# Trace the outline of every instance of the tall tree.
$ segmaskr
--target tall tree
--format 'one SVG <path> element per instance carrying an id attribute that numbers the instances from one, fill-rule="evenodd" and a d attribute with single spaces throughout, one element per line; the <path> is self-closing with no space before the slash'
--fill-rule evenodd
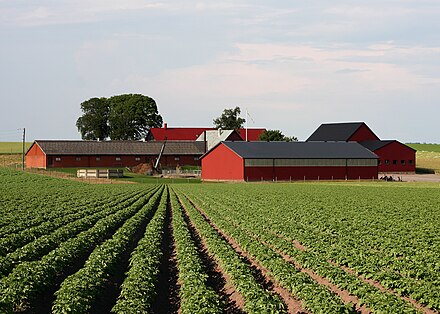
<path id="1" fill-rule="evenodd" d="M 240 117 L 241 110 L 238 106 L 233 109 L 224 109 L 224 110 L 221 116 L 213 120 L 215 127 L 227 130 L 236 130 L 241 129 L 246 120 Z"/>
<path id="2" fill-rule="evenodd" d="M 106 98 L 93 98 L 82 103 L 81 107 L 83 114 L 77 121 L 76 125 L 83 139 L 90 140 L 104 140 L 108 138 L 115 140 L 138 140 L 146 136 L 148 130 L 152 127 L 160 127 L 162 124 L 162 118 L 159 114 L 155 101 L 150 97 L 138 94 L 125 94 Z"/>
<path id="3" fill-rule="evenodd" d="M 296 137 L 292 136 L 293 137 L 288 137 L 282 134 L 283 133 L 279 130 L 266 130 L 259 136 L 259 140 L 262 141 L 284 141 L 289 142 L 294 141 L 298 141 L 298 139 Z"/>
<path id="4" fill-rule="evenodd" d="M 160 127 L 163 121 L 161 116 L 158 113 L 156 102 L 150 97 L 138 94 L 127 94 L 110 97 L 109 101 L 111 110 L 109 115 L 110 137 L 113 140 L 138 140 L 143 138 L 147 135 L 148 131 L 151 127 Z"/>
<path id="5" fill-rule="evenodd" d="M 109 129 L 108 120 L 110 108 L 109 109 L 109 104 L 106 98 L 92 98 L 80 104 L 83 115 L 77 119 L 76 125 L 78 130 L 81 134 L 82 139 L 89 140 L 105 140 L 109 135 Z"/>

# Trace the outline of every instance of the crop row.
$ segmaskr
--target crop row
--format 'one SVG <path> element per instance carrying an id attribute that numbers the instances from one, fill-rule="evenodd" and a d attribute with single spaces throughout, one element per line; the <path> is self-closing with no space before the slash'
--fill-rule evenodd
<path id="1" fill-rule="evenodd" d="M 206 243 L 209 254 L 214 258 L 221 269 L 225 273 L 230 277 L 231 283 L 235 288 L 244 298 L 244 310 L 249 313 L 279 313 L 285 311 L 285 306 L 277 295 L 272 294 L 266 290 L 257 282 L 248 266 L 244 261 L 241 255 L 238 254 L 226 240 L 222 238 L 204 218 L 190 203 L 185 197 L 178 193 L 181 204 L 189 215 L 190 219 Z"/>
<path id="2" fill-rule="evenodd" d="M 203 203 L 203 209 L 216 226 L 222 230 L 237 242 L 241 248 L 256 259 L 260 265 L 269 270 L 274 279 L 283 287 L 288 290 L 295 296 L 302 300 L 305 307 L 315 313 L 340 313 L 355 312 L 353 305 L 344 305 L 341 299 L 335 294 L 330 291 L 324 286 L 319 284 L 308 275 L 300 271 L 293 265 L 287 261 L 279 254 L 241 230 L 237 228 L 224 218 L 216 211 L 211 209 L 210 203 Z M 196 203 L 199 208 L 202 202 L 192 195 L 191 200 Z"/>
<path id="3" fill-rule="evenodd" d="M 147 193 L 142 193 L 130 199 L 120 202 L 116 201 L 110 204 L 101 210 L 72 222 L 68 223 L 51 233 L 40 237 L 9 254 L 5 256 L 0 257 L 0 278 L 6 275 L 15 267 L 22 262 L 35 260 L 45 255 L 62 243 L 75 236 L 79 233 L 90 228 L 98 221 L 132 204 L 141 196 Z"/>
<path id="4" fill-rule="evenodd" d="M 97 207 L 101 207 L 108 204 L 108 199 L 94 198 L 88 195 L 85 202 L 78 203 L 71 200 L 64 199 L 61 205 L 54 206 L 51 202 L 46 200 L 45 207 L 36 205 L 36 200 L 29 199 L 28 203 L 35 205 L 31 212 L 25 214 L 18 212 L 15 213 L 15 217 L 4 226 L 0 228 L 0 245 L 4 247 L 8 238 L 13 238 L 18 236 L 15 234 L 30 232 L 38 232 L 38 230 L 46 230 L 55 228 L 65 222 L 63 221 L 73 221 L 86 210 L 89 210 Z M 115 200 L 119 199 L 122 200 L 132 197 L 139 193 L 139 191 L 128 193 L 124 193 L 116 195 L 112 195 L 110 199 Z M 84 194 L 80 191 L 77 197 L 84 198 Z M 20 220 L 16 218 L 20 216 Z M 14 242 L 13 240 L 9 242 Z"/>
<path id="5" fill-rule="evenodd" d="M 207 285 L 208 276 L 205 270 L 201 259 L 198 252 L 197 247 L 192 238 L 186 222 L 182 214 L 182 209 L 174 192 L 171 195 L 173 233 L 176 249 L 176 256 L 180 288 L 179 292 L 181 301 L 180 306 L 180 311 L 182 314 L 199 313 L 222 313 L 223 311 L 219 297 L 211 287 Z"/>
<path id="6" fill-rule="evenodd" d="M 30 300 L 34 298 L 45 289 L 53 285 L 57 276 L 71 264 L 89 252 L 99 243 L 113 233 L 129 218 L 138 212 L 148 200 L 151 195 L 147 195 L 138 199 L 134 204 L 106 217 L 102 219 L 91 228 L 66 241 L 39 260 L 28 262 L 24 262 L 19 265 L 7 276 L 0 280 L 0 310 L 4 312 L 11 312 L 14 308 L 19 310 Z"/>
<path id="7" fill-rule="evenodd" d="M 90 312 L 93 303 L 103 290 L 112 270 L 118 263 L 121 259 L 122 255 L 133 240 L 135 234 L 141 227 L 156 208 L 163 191 L 157 193 L 133 216 L 124 223 L 114 234 L 111 238 L 95 248 L 88 258 L 83 268 L 65 279 L 62 283 L 59 290 L 55 293 L 56 299 L 52 308 L 53 313 L 81 313 Z"/>
<path id="8" fill-rule="evenodd" d="M 42 237 L 51 233 L 59 228 L 71 223 L 76 223 L 79 219 L 87 218 L 94 214 L 113 206 L 127 205 L 128 203 L 142 195 L 141 193 L 136 193 L 135 195 L 113 200 L 109 203 L 100 205 L 94 204 L 70 214 L 61 215 L 52 221 L 46 221 L 39 225 L 24 230 L 18 233 L 8 235 L 7 237 L 0 239 L 0 256 L 3 256 L 11 252 L 35 239 Z"/>
<path id="9" fill-rule="evenodd" d="M 381 312 L 396 313 L 401 312 L 408 313 L 417 311 L 408 303 L 390 293 L 383 292 L 378 288 L 364 282 L 357 277 L 328 262 L 324 257 L 309 251 L 295 248 L 293 241 L 277 236 L 266 226 L 262 226 L 254 221 L 259 218 L 253 216 L 239 205 L 234 211 L 228 210 L 228 206 L 220 200 L 208 199 L 203 200 L 215 206 L 209 206 L 211 212 L 215 211 L 217 215 L 227 212 L 229 215 L 223 215 L 228 222 L 237 228 L 239 228 L 256 239 L 288 255 L 300 265 L 313 271 L 318 275 L 327 279 L 332 283 L 356 296 L 360 301 L 359 305 L 366 305 L 375 312 Z M 246 216 L 246 220 L 242 219 Z M 252 227 L 249 227 L 249 222 Z"/>
<path id="10" fill-rule="evenodd" d="M 392 258 L 388 257 L 380 251 L 369 249 L 366 240 L 370 241 L 367 234 L 356 239 L 352 231 L 344 229 L 344 235 L 340 236 L 341 231 L 335 231 L 319 222 L 313 222 L 306 225 L 299 223 L 298 218 L 288 219 L 287 215 L 283 215 L 283 222 L 281 224 L 277 215 L 264 216 L 264 224 L 261 223 L 261 211 L 255 208 L 263 208 L 267 207 L 267 202 L 258 203 L 254 199 L 251 207 L 244 197 L 237 194 L 234 198 L 227 200 L 218 199 L 220 203 L 227 203 L 233 208 L 247 213 L 246 220 L 255 217 L 251 223 L 255 226 L 264 226 L 284 237 L 293 240 L 297 240 L 309 246 L 310 250 L 328 260 L 332 260 L 341 265 L 348 266 L 364 276 L 378 281 L 385 287 L 393 290 L 401 296 L 408 296 L 429 307 L 436 310 L 440 310 L 440 281 L 436 281 L 438 270 L 435 257 L 430 263 L 425 265 L 420 261 L 410 260 L 401 256 Z M 415 278 L 404 276 L 400 273 L 404 264 L 405 268 L 413 267 L 413 272 L 418 271 L 431 275 L 423 278 Z M 432 250 L 429 255 L 435 256 L 435 250 Z M 399 252 L 399 246 L 395 247 L 394 252 Z"/>
<path id="11" fill-rule="evenodd" d="M 132 253 L 130 259 L 130 265 L 125 278 L 121 286 L 121 291 L 115 306 L 113 307 L 112 312 L 121 314 L 126 313 L 144 313 L 149 311 L 157 294 L 156 289 L 160 263 L 162 259 L 163 253 L 161 247 L 163 241 L 164 231 L 164 225 L 166 216 L 168 191 L 166 190 L 162 195 L 159 206 L 154 216 L 149 223 L 142 238 L 139 242 L 136 248 Z"/>

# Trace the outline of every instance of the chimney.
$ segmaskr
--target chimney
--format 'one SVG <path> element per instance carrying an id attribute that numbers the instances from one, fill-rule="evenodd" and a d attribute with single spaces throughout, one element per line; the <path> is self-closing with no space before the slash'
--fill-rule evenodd
<path id="1" fill-rule="evenodd" d="M 220 127 L 218 130 L 218 137 L 220 137 L 222 133 L 222 129 Z"/>
<path id="2" fill-rule="evenodd" d="M 167 123 L 164 123 L 163 127 L 166 131 L 167 127 Z"/>

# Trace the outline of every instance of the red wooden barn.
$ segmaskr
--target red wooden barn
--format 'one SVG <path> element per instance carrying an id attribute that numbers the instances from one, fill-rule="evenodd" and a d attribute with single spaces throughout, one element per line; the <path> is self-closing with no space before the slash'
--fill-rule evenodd
<path id="1" fill-rule="evenodd" d="M 363 122 L 353 122 L 349 123 L 336 123 L 322 124 L 307 140 L 307 142 L 323 142 L 338 141 L 349 142 L 353 141 L 359 143 L 379 156 L 379 172 L 397 173 L 402 172 L 415 172 L 416 168 L 416 151 L 408 146 L 396 140 L 380 140 L 378 136 Z"/>
<path id="2" fill-rule="evenodd" d="M 266 181 L 281 180 L 311 180 L 352 179 L 370 179 L 378 177 L 377 155 L 355 142 L 222 142 L 202 156 L 202 180 L 209 180 Z"/>
<path id="3" fill-rule="evenodd" d="M 59 168 L 72 167 L 76 168 L 89 167 L 128 167 L 135 166 L 142 163 L 151 163 L 155 162 L 159 155 L 163 142 L 120 141 L 77 141 L 55 140 L 36 140 L 31 146 L 26 154 L 26 168 Z M 187 165 L 200 165 L 200 157 L 205 153 L 205 147 L 204 142 L 186 141 L 167 141 L 162 155 L 160 161 L 161 167 L 171 167 Z"/>
<path id="4" fill-rule="evenodd" d="M 198 128 L 176 127 L 169 127 L 165 122 L 163 128 L 151 128 L 148 133 L 146 137 L 146 141 L 154 141 L 175 140 L 173 141 L 188 140 L 195 141 L 204 131 L 213 130 L 217 130 L 214 128 Z M 263 128 L 249 128 L 247 131 L 247 137 L 248 141 L 258 141 L 260 135 L 266 130 Z M 237 131 L 240 136 L 242 140 L 246 140 L 246 129 L 240 129 Z"/>

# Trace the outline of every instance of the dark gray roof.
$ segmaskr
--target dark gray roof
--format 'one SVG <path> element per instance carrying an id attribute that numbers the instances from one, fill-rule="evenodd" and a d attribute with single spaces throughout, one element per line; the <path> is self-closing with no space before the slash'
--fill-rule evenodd
<path id="1" fill-rule="evenodd" d="M 368 141 L 365 141 L 359 142 L 360 144 L 371 151 L 374 151 L 383 147 L 395 141 L 393 140 L 372 140 Z"/>
<path id="2" fill-rule="evenodd" d="M 226 146 L 243 158 L 287 158 L 312 158 L 321 159 L 325 158 L 336 159 L 344 158 L 357 159 L 377 159 L 378 156 L 356 142 L 221 142 Z"/>
<path id="3" fill-rule="evenodd" d="M 361 122 L 351 122 L 349 123 L 337 123 L 321 124 L 314 132 L 306 141 L 348 141 L 353 134 L 365 123 Z"/>
<path id="4" fill-rule="evenodd" d="M 58 140 L 37 140 L 33 143 L 40 146 L 40 147 L 46 155 L 159 155 L 163 142 L 159 141 L 152 142 L 130 141 L 80 141 Z M 202 155 L 205 149 L 204 142 L 186 141 L 167 141 L 163 154 L 166 155 Z"/>
<path id="5" fill-rule="evenodd" d="M 391 143 L 396 142 L 412 150 L 416 151 L 416 150 L 396 140 L 373 140 L 369 141 L 365 141 L 359 142 L 361 145 L 374 152 L 375 151 Z"/>

